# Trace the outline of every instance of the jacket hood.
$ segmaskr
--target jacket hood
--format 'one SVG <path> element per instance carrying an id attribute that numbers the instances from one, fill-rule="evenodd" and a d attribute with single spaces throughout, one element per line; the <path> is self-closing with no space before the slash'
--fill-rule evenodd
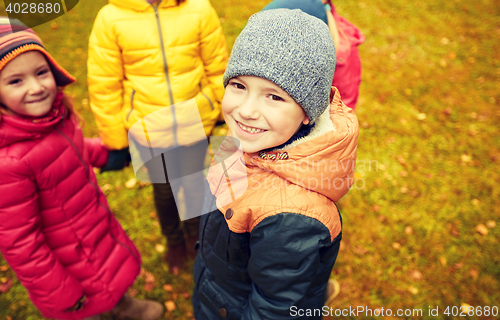
<path id="1" fill-rule="evenodd" d="M 152 7 L 152 5 L 145 0 L 109 0 L 109 3 L 117 6 L 126 8 L 138 11 L 145 11 Z M 177 3 L 176 0 L 163 0 L 159 3 L 158 7 L 167 7 L 176 6 Z"/>
<path id="2" fill-rule="evenodd" d="M 354 175 L 359 127 L 357 118 L 353 110 L 342 103 L 338 90 L 332 86 L 330 97 L 330 106 L 320 117 L 311 131 L 308 135 L 295 141 L 281 149 L 270 151 L 261 151 L 257 153 L 243 153 L 232 144 L 232 148 L 226 146 L 232 143 L 224 142 L 214 158 L 213 164 L 207 177 L 212 193 L 217 196 L 217 206 L 224 206 L 244 194 L 246 190 L 257 184 L 268 188 L 279 182 L 276 178 L 298 186 L 308 191 L 312 191 L 323 195 L 333 201 L 337 201 L 346 194 L 354 182 Z M 223 166 L 216 166 L 224 160 Z M 263 180 L 270 180 L 270 183 L 264 183 Z"/>
<path id="3" fill-rule="evenodd" d="M 8 115 L 2 115 L 0 119 L 0 148 L 5 147 L 14 143 L 37 138 L 41 136 L 41 134 L 51 131 L 67 114 L 66 110 L 62 102 L 62 92 L 58 92 L 54 101 L 52 110 L 50 111 L 48 115 L 42 118 L 24 118 Z"/>

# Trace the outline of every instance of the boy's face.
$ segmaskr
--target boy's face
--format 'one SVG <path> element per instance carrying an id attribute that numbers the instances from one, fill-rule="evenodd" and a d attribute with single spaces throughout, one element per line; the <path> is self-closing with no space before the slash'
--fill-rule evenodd
<path id="1" fill-rule="evenodd" d="M 226 122 L 234 137 L 239 140 L 244 152 L 251 153 L 277 146 L 285 142 L 299 129 L 302 124 L 308 124 L 309 120 L 303 109 L 283 90 L 275 84 L 265 79 L 253 76 L 239 76 L 229 80 L 222 103 L 222 109 Z"/>
<path id="2" fill-rule="evenodd" d="M 38 117 L 45 115 L 50 111 L 57 92 L 56 82 L 44 55 L 37 51 L 29 51 L 19 55 L 7 64 L 0 72 L 0 100 L 2 104 L 19 115 Z"/>

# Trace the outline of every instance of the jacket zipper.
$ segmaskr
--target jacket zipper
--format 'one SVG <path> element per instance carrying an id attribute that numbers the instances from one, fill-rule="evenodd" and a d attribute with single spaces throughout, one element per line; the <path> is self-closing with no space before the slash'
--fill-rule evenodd
<path id="1" fill-rule="evenodd" d="M 176 131 L 177 127 L 175 109 L 171 84 L 169 79 L 169 75 L 166 55 L 164 45 L 161 26 L 158 10 L 158 6 L 160 5 L 161 1 L 159 1 L 156 6 L 152 4 L 155 14 L 160 41 L 160 45 L 162 53 L 164 69 L 165 76 L 168 88 L 170 102 L 173 119 L 173 129 L 174 145 L 177 146 L 177 135 Z"/>
<path id="2" fill-rule="evenodd" d="M 112 214 L 108 207 L 102 204 L 99 199 L 100 195 L 99 188 L 91 181 L 87 165 L 83 159 L 80 153 L 77 148 L 74 144 L 72 140 L 58 128 L 56 128 L 59 134 L 63 136 L 69 143 L 76 153 L 82 165 L 84 166 L 88 182 L 92 185 L 96 192 L 98 204 L 105 209 L 108 213 L 108 218 L 110 222 Z M 126 249 L 134 258 L 140 266 L 140 260 L 130 248 L 125 244 L 116 239 L 114 235 L 110 232 L 111 237 L 120 245 Z"/>
<path id="3" fill-rule="evenodd" d="M 135 93 L 135 89 L 132 89 L 132 91 L 130 101 L 131 107 L 129 112 L 126 118 L 127 122 L 128 121 L 131 114 L 134 108 L 133 102 L 134 100 Z"/>
<path id="4" fill-rule="evenodd" d="M 200 81 L 199 85 L 200 91 L 202 94 L 208 101 L 213 112 L 214 108 L 213 104 L 212 102 L 208 96 L 202 91 L 202 85 Z"/>

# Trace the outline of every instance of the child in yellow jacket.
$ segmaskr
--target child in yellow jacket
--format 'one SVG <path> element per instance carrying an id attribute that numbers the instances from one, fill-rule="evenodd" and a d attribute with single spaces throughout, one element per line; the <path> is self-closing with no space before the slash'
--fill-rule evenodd
<path id="1" fill-rule="evenodd" d="M 176 135 L 177 123 L 189 120 L 189 116 L 183 115 L 175 105 L 190 99 L 194 99 L 200 115 L 205 135 L 209 135 L 220 117 L 223 92 L 222 78 L 227 62 L 227 49 L 218 16 L 208 0 L 164 0 L 153 2 L 142 0 L 110 0 L 108 5 L 104 6 L 97 15 L 89 42 L 88 79 L 91 107 L 104 145 L 111 150 L 108 164 L 102 171 L 119 170 L 125 166 L 128 154 L 128 131 L 133 125 L 156 111 L 167 113 L 172 139 L 150 133 L 147 141 L 139 141 L 139 148 L 148 148 L 150 142 L 154 140 L 160 148 L 150 152 L 156 156 L 144 160 L 153 184 L 155 203 L 163 234 L 167 237 L 168 249 L 166 258 L 171 270 L 175 273 L 183 266 L 187 256 L 185 240 L 169 178 L 172 174 L 180 172 L 187 166 L 202 170 L 207 142 L 203 141 L 186 146 L 179 142 Z M 197 240 L 199 219 L 185 220 L 189 251 Z M 201 211 L 201 204 L 196 201 L 186 201 L 187 211 L 196 212 Z M 163 174 L 157 176 L 153 174 L 159 166 Z M 163 171 L 164 162 L 172 164 Z M 185 159 L 189 159 L 189 164 L 183 163 Z M 171 152 L 162 152 L 174 147 Z"/>

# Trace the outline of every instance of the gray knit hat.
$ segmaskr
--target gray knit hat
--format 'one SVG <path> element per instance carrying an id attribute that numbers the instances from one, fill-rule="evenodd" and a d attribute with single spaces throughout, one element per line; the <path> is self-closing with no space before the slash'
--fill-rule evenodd
<path id="1" fill-rule="evenodd" d="M 311 124 L 321 115 L 328 106 L 331 87 L 336 63 L 334 43 L 327 25 L 321 20 L 299 10 L 279 9 L 258 12 L 251 16 L 246 26 L 236 40 L 223 79 L 224 88 L 231 78 L 242 75 L 248 75 L 264 78 L 276 84 L 289 94 L 304 110 L 310 119 Z"/>

